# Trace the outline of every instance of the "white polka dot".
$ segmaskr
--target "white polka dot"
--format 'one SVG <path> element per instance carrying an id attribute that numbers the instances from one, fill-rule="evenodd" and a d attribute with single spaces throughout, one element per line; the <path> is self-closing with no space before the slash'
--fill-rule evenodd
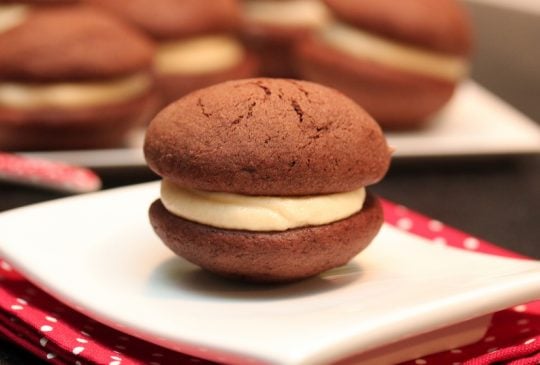
<path id="1" fill-rule="evenodd" d="M 122 354 L 118 351 L 114 350 L 113 353 L 118 354 Z"/>
<path id="2" fill-rule="evenodd" d="M 463 351 L 460 349 L 452 349 L 450 352 L 453 354 L 461 354 Z"/>
<path id="3" fill-rule="evenodd" d="M 408 218 L 401 218 L 397 221 L 397 225 L 400 229 L 405 230 L 409 230 L 412 228 L 413 224 L 412 220 Z"/>
<path id="4" fill-rule="evenodd" d="M 20 305 L 12 305 L 11 308 L 12 310 L 17 311 L 22 310 L 24 307 Z"/>
<path id="5" fill-rule="evenodd" d="M 42 326 L 41 326 L 40 330 L 43 332 L 51 332 L 53 329 L 54 328 L 48 325 L 44 325 Z"/>
<path id="6" fill-rule="evenodd" d="M 531 329 L 529 328 L 525 328 L 521 330 L 520 329 L 520 333 L 526 333 L 531 331 Z"/>
<path id="7" fill-rule="evenodd" d="M 79 361 L 75 361 L 75 365 L 81 365 L 83 364 Z"/>
<path id="8" fill-rule="evenodd" d="M 427 364 L 427 361 L 423 359 L 417 359 L 416 361 L 415 359 L 415 364 L 419 365 L 423 365 Z"/>
<path id="9" fill-rule="evenodd" d="M 47 316 L 44 318 L 48 321 L 55 323 L 57 322 L 57 319 L 51 316 Z"/>
<path id="10" fill-rule="evenodd" d="M 447 244 L 447 240 L 443 237 L 436 237 L 432 240 L 433 244 L 434 244 L 438 246 L 446 246 Z"/>
<path id="11" fill-rule="evenodd" d="M 88 343 L 88 340 L 81 338 L 77 338 L 76 341 L 80 343 Z"/>
<path id="12" fill-rule="evenodd" d="M 76 346 L 78 347 L 73 348 L 72 353 L 76 355 L 78 355 L 84 351 L 85 349 L 85 348 L 81 346 Z"/>
<path id="13" fill-rule="evenodd" d="M 50 360 L 51 359 L 55 358 L 56 356 L 56 354 L 52 353 L 47 353 L 46 356 L 46 358 Z"/>
<path id="14" fill-rule="evenodd" d="M 491 348 L 487 350 L 487 353 L 490 353 L 498 351 L 498 348 L 496 347 L 492 348 Z"/>
<path id="15" fill-rule="evenodd" d="M 114 360 L 121 361 L 122 359 L 120 357 L 116 356 L 112 355 L 114 356 L 110 356 L 110 358 Z"/>
<path id="16" fill-rule="evenodd" d="M 517 324 L 520 325 L 525 325 L 529 323 L 529 320 L 527 319 L 521 319 L 517 321 Z"/>
<path id="17" fill-rule="evenodd" d="M 85 336 L 90 337 L 90 336 L 87 332 L 83 331 L 80 331 L 81 334 Z"/>
<path id="18" fill-rule="evenodd" d="M 1 268 L 5 271 L 12 271 L 12 268 L 7 262 L 3 261 L 0 264 L 0 268 Z"/>
<path id="19" fill-rule="evenodd" d="M 121 363 L 121 361 L 113 360 L 115 361 L 112 361 L 108 364 L 111 365 L 120 365 Z"/>
<path id="20" fill-rule="evenodd" d="M 440 221 L 436 220 L 430 220 L 428 223 L 428 227 L 431 231 L 436 232 L 440 232 L 443 228 L 444 226 Z"/>
<path id="21" fill-rule="evenodd" d="M 463 244 L 465 248 L 470 250 L 474 250 L 478 249 L 479 245 L 479 240 L 473 237 L 469 237 L 464 240 Z"/>
<path id="22" fill-rule="evenodd" d="M 125 350 L 126 348 L 125 346 L 121 345 L 115 345 L 114 347 L 121 350 Z"/>
<path id="23" fill-rule="evenodd" d="M 532 338 L 524 342 L 525 345 L 528 345 L 534 343 L 536 340 L 536 338 Z"/>
<path id="24" fill-rule="evenodd" d="M 494 336 L 488 336 L 490 337 L 486 337 L 484 340 L 484 342 L 492 342 L 496 339 L 495 338 Z"/>
<path id="25" fill-rule="evenodd" d="M 152 356 L 155 357 L 162 357 L 165 356 L 161 353 L 153 353 Z"/>
<path id="26" fill-rule="evenodd" d="M 40 345 L 43 347 L 45 347 L 47 345 L 48 341 L 46 338 L 41 338 L 39 341 Z"/>
<path id="27" fill-rule="evenodd" d="M 26 305 L 29 303 L 25 300 L 21 298 L 17 298 L 16 300 L 19 304 Z"/>
<path id="28" fill-rule="evenodd" d="M 513 308 L 514 311 L 519 312 L 525 312 L 527 310 L 527 306 L 525 305 L 518 305 Z"/>

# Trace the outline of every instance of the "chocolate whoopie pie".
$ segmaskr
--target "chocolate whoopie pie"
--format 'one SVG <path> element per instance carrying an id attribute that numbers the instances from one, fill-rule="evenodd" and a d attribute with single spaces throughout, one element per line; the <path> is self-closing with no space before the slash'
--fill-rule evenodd
<path id="1" fill-rule="evenodd" d="M 232 0 L 86 0 L 92 4 L 101 6 L 136 25 L 158 42 L 155 64 L 158 85 L 166 104 L 194 90 L 227 80 L 254 77 L 257 72 L 257 63 L 235 36 L 239 26 L 240 10 L 237 1 Z"/>
<path id="2" fill-rule="evenodd" d="M 272 77 L 298 77 L 293 51 L 295 43 L 300 42 L 307 36 L 328 22 L 330 18 L 329 13 L 322 0 L 242 0 L 242 7 L 243 20 L 242 32 L 245 42 L 252 51 L 258 55 L 261 62 L 261 75 Z"/>
<path id="3" fill-rule="evenodd" d="M 19 4 L 0 5 L 0 149 L 16 150 L 29 149 L 68 149 L 113 147 L 119 145 L 127 132 L 145 116 L 155 100 L 151 73 L 153 45 L 146 37 L 107 14 L 83 5 L 30 6 Z"/>
<path id="4" fill-rule="evenodd" d="M 324 0 L 337 19 L 307 41 L 298 45 L 297 52 L 300 70 L 304 78 L 337 88 L 362 105 L 386 129 L 404 129 L 420 127 L 431 116 L 443 107 L 451 97 L 457 84 L 467 74 L 469 53 L 471 49 L 471 32 L 468 18 L 464 10 L 456 0 Z"/>
<path id="5" fill-rule="evenodd" d="M 152 204 L 149 214 L 154 231 L 172 251 L 206 270 L 233 278 L 257 282 L 285 282 L 309 277 L 346 263 L 369 244 L 377 233 L 383 221 L 382 210 L 376 198 L 365 191 L 365 187 L 380 180 L 389 168 L 390 152 L 379 126 L 361 107 L 337 91 L 313 83 L 293 80 L 261 78 L 227 82 L 194 92 L 170 105 L 156 116 L 147 129 L 144 147 L 146 159 L 151 169 L 162 177 L 161 198 Z"/>

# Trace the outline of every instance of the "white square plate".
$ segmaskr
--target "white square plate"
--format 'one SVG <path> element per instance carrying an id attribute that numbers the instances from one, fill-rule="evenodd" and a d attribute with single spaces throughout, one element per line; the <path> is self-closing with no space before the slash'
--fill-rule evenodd
<path id="1" fill-rule="evenodd" d="M 412 157 L 463 156 L 521 154 L 540 153 L 540 126 L 474 82 L 469 81 L 462 84 L 449 104 L 433 121 L 428 127 L 422 130 L 399 133 L 387 133 L 388 142 L 396 149 L 394 158 Z M 116 167 L 134 167 L 146 165 L 142 151 L 143 132 L 139 131 L 128 138 L 127 148 L 104 150 L 41 152 L 28 153 L 32 155 L 62 161 L 84 166 L 99 168 Z"/>
<path id="2" fill-rule="evenodd" d="M 430 245 L 420 238 L 385 225 L 371 246 L 347 265 L 299 283 L 275 286 L 259 286 L 233 283 L 205 273 L 171 253 L 154 234 L 148 222 L 147 211 L 149 204 L 158 197 L 159 183 L 155 182 L 49 202 L 0 214 L 0 255 L 22 272 L 27 278 L 57 298 L 105 324 L 163 346 L 196 356 L 233 363 L 314 364 L 328 363 L 361 351 L 366 351 L 409 337 L 428 332 L 540 297 L 540 262 L 506 259 Z"/>

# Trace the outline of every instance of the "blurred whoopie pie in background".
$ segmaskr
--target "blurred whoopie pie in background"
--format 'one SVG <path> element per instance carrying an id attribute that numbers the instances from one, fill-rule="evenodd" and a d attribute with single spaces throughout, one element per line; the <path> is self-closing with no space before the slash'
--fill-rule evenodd
<path id="1" fill-rule="evenodd" d="M 249 55 L 242 44 L 236 37 L 240 20 L 240 9 L 237 1 L 230 0 L 88 0 L 86 2 L 99 6 L 112 12 L 135 25 L 152 37 L 158 44 L 155 60 L 155 69 L 157 84 L 165 103 L 169 103 L 194 90 L 230 79 L 238 79 L 254 76 L 257 71 L 257 64 L 253 56 Z"/>
<path id="2" fill-rule="evenodd" d="M 305 37 L 325 24 L 329 21 L 329 14 L 322 0 L 242 0 L 243 20 L 243 37 L 248 47 L 260 56 L 261 64 L 261 74 L 270 77 L 298 77 L 292 52 L 296 42 L 302 41 Z"/>
<path id="3" fill-rule="evenodd" d="M 455 0 L 324 0 L 337 19 L 304 42 L 298 43 L 297 52 L 301 74 L 304 78 L 337 88 L 362 105 L 386 129 L 407 129 L 420 127 L 433 115 L 443 107 L 452 96 L 458 82 L 467 75 L 469 57 L 471 50 L 471 28 L 467 14 L 460 4 Z"/>
<path id="4" fill-rule="evenodd" d="M 153 49 L 152 42 L 142 34 L 108 14 L 81 4 L 65 4 L 41 1 L 39 6 L 20 3 L 0 4 L 0 149 L 46 149 L 101 148 L 119 145 L 129 130 L 140 121 L 155 102 L 151 72 Z"/>

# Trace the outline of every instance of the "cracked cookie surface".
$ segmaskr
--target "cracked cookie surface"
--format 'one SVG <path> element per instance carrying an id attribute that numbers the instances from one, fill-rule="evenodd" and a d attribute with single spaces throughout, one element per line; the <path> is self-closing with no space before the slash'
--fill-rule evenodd
<path id="1" fill-rule="evenodd" d="M 167 107 L 154 120 L 147 131 L 144 149 L 148 165 L 160 175 L 182 186 L 203 190 L 255 195 L 310 195 L 349 191 L 378 182 L 389 168 L 390 152 L 379 126 L 363 109 L 338 91 L 312 83 L 293 80 L 261 78 L 227 82 L 194 92 Z"/>

